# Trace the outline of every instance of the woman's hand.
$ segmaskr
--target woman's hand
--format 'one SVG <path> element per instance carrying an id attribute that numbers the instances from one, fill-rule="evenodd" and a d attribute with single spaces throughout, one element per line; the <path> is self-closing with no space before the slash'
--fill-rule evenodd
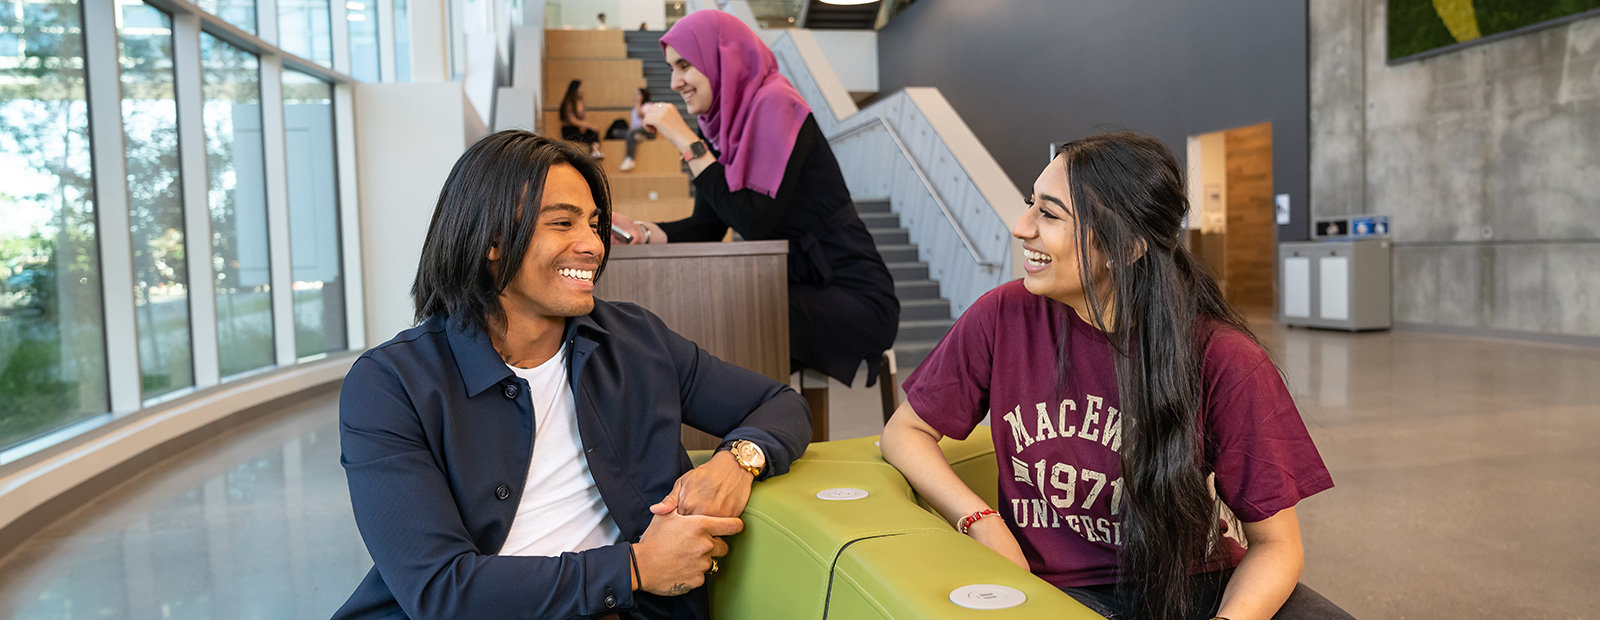
<path id="1" fill-rule="evenodd" d="M 686 124 L 676 108 L 668 104 L 656 102 L 647 106 L 642 119 L 647 128 L 657 132 L 681 151 L 687 150 L 688 146 L 699 139 L 697 134 Z"/>

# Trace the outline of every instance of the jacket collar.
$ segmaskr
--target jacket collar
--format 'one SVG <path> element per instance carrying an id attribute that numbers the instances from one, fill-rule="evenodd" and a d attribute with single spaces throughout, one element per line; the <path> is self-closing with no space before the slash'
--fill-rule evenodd
<path id="1" fill-rule="evenodd" d="M 445 333 L 468 397 L 473 397 L 499 384 L 514 374 L 495 349 L 489 336 L 484 332 L 473 327 L 436 316 L 429 321 L 439 321 Z M 573 343 L 586 352 L 593 349 L 594 336 L 606 336 L 610 333 L 599 325 L 590 315 L 567 318 L 562 341 Z"/>

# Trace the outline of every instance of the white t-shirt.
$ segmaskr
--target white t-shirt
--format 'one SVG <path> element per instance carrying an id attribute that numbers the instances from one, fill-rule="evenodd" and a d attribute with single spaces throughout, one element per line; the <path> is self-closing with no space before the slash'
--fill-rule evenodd
<path id="1" fill-rule="evenodd" d="M 619 540 L 620 533 L 603 502 L 587 463 L 577 425 L 574 395 L 569 383 L 567 349 L 565 345 L 549 360 L 534 369 L 510 368 L 528 383 L 534 418 L 535 437 L 527 480 L 509 534 L 498 555 L 531 556 L 557 556 L 564 552 L 577 552 L 612 544 Z"/>

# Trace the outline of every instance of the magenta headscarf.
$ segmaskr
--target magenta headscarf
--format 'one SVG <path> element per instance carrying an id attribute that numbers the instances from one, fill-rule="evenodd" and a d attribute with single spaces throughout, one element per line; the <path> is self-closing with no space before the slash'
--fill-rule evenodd
<path id="1" fill-rule="evenodd" d="M 787 79 L 779 73 L 776 59 L 768 47 L 740 19 L 719 10 L 700 10 L 683 17 L 660 39 L 664 48 L 669 45 L 708 78 L 713 94 L 712 107 L 698 118 L 702 132 L 720 152 L 731 192 L 747 188 L 775 198 L 802 124 L 811 109 Z"/>

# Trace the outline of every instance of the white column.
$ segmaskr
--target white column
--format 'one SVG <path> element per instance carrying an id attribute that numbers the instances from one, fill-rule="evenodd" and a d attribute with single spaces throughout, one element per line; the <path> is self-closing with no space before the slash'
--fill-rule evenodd
<path id="1" fill-rule="evenodd" d="M 195 14 L 173 14 L 173 40 L 176 95 L 178 110 L 178 141 L 180 157 L 191 335 L 196 390 L 217 385 L 220 381 L 220 366 L 217 329 L 215 278 L 212 261 L 213 253 L 209 199 L 208 165 L 202 116 L 203 105 L 201 53 L 199 44 L 200 20 Z"/>
<path id="2" fill-rule="evenodd" d="M 133 255 L 123 131 L 120 110 L 121 97 L 115 10 L 113 0 L 87 0 L 82 4 L 84 51 L 93 163 L 98 245 L 104 319 L 104 330 L 111 410 L 118 413 L 134 412 L 142 407 L 142 382 L 139 356 L 132 260 Z"/>
<path id="3" fill-rule="evenodd" d="M 355 88 L 351 83 L 334 84 L 334 123 L 341 230 L 348 346 L 350 350 L 363 350 L 367 346 L 360 210 L 354 106 Z"/>
<path id="4" fill-rule="evenodd" d="M 450 82 L 449 55 L 449 40 L 447 32 L 447 0 L 413 0 L 410 4 L 410 19 L 412 54 L 412 63 L 413 82 Z"/>
<path id="5" fill-rule="evenodd" d="M 292 285 L 293 275 L 290 235 L 286 152 L 282 87 L 282 65 L 280 56 L 263 54 L 260 58 L 262 129 L 268 228 L 269 236 L 270 275 L 276 363 L 281 367 L 296 364 L 295 328 Z"/>

